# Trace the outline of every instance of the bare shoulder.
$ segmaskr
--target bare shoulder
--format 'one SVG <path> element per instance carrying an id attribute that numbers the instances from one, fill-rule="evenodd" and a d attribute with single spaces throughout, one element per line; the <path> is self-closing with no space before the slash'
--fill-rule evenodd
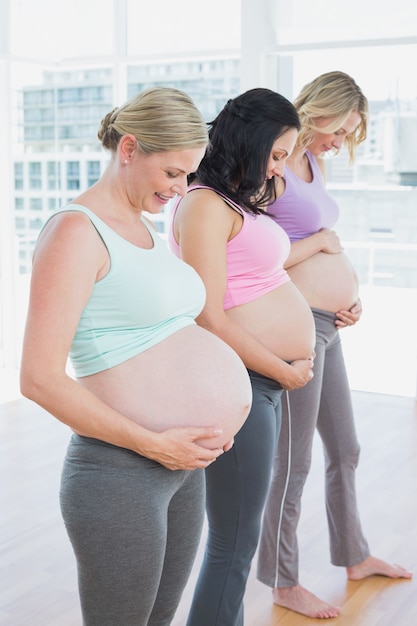
<path id="1" fill-rule="evenodd" d="M 222 197 L 213 190 L 209 189 L 196 189 L 189 192 L 181 199 L 176 212 L 176 221 L 181 222 L 184 220 L 203 220 L 206 222 L 221 222 L 231 224 L 239 217 L 238 213 L 229 206 Z"/>
<path id="2" fill-rule="evenodd" d="M 50 218 L 43 230 L 39 239 L 54 237 L 68 238 L 69 239 L 74 236 L 83 236 L 87 237 L 92 235 L 96 231 L 89 217 L 84 213 L 75 209 L 74 210 L 68 209 L 70 210 L 58 213 Z"/>
<path id="3" fill-rule="evenodd" d="M 102 250 L 104 246 L 101 239 L 88 216 L 80 211 L 74 210 L 58 213 L 51 217 L 41 233 L 38 240 L 35 251 L 35 257 L 44 252 L 49 253 L 59 252 L 59 258 L 68 258 L 73 254 L 83 255 L 83 251 L 88 251 L 90 255 Z"/>
<path id="4" fill-rule="evenodd" d="M 242 216 L 235 210 L 230 207 L 221 196 L 211 189 L 196 189 L 187 193 L 181 200 L 176 212 L 173 224 L 174 235 L 177 241 L 202 240 L 215 242 L 228 241 L 236 230 L 241 229 Z"/>
<path id="5" fill-rule="evenodd" d="M 201 211 L 217 207 L 218 209 L 223 208 L 227 205 L 218 193 L 211 189 L 200 188 L 198 189 L 191 190 L 181 199 L 178 210 L 185 211 L 190 208 L 197 209 Z"/>
<path id="6" fill-rule="evenodd" d="M 68 207 L 68 209 L 61 212 L 51 215 L 47 223 L 44 227 L 42 233 L 68 228 L 80 227 L 83 224 L 87 224 L 90 220 L 86 214 L 74 208 L 74 210 Z"/>

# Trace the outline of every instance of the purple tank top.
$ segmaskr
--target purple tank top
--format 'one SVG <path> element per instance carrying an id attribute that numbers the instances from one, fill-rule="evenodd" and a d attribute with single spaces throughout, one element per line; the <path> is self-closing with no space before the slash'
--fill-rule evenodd
<path id="1" fill-rule="evenodd" d="M 268 212 L 273 218 L 287 233 L 291 242 L 303 239 L 317 232 L 323 228 L 332 229 L 339 217 L 338 205 L 326 190 L 324 178 L 315 157 L 307 151 L 306 153 L 312 172 L 312 181 L 308 183 L 292 172 L 287 165 L 284 172 L 285 188 L 284 193 L 268 207 Z"/>

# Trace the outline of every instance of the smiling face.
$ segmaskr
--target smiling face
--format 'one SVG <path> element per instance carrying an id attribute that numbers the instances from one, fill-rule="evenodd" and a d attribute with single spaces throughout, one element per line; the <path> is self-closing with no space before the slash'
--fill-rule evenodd
<path id="1" fill-rule="evenodd" d="M 266 178 L 268 180 L 275 176 L 282 177 L 284 173 L 285 165 L 286 161 L 293 151 L 295 146 L 298 134 L 297 130 L 294 128 L 290 128 L 277 139 L 275 141 L 271 150 L 267 165 Z"/>
<path id="2" fill-rule="evenodd" d="M 315 156 L 320 156 L 333 150 L 339 151 L 343 145 L 345 138 L 349 135 L 354 132 L 361 122 L 361 115 L 356 111 L 352 111 L 342 127 L 337 129 L 332 132 L 326 132 L 325 129 L 331 126 L 332 120 L 331 118 L 320 118 L 315 120 L 316 127 L 323 128 L 323 132 L 319 131 L 315 132 L 312 140 L 308 146 L 308 150 Z"/>
<path id="3" fill-rule="evenodd" d="M 196 171 L 205 152 L 205 147 L 179 151 L 161 152 L 145 155 L 137 150 L 129 168 L 128 194 L 132 204 L 139 209 L 152 213 L 159 213 L 169 201 L 178 195 L 185 195 L 187 188 L 187 176 L 191 173 Z"/>

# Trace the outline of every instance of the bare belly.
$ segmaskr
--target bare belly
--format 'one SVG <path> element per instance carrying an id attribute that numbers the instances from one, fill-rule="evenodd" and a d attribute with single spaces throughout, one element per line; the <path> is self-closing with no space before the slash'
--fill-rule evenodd
<path id="1" fill-rule="evenodd" d="M 289 362 L 298 359 L 306 359 L 310 357 L 315 345 L 315 330 L 314 321 L 310 307 L 299 291 L 291 281 L 252 302 L 236 307 L 227 311 L 228 315 L 252 334 L 259 342 L 268 347 L 271 351 L 282 359 Z"/>
<path id="2" fill-rule="evenodd" d="M 311 307 L 317 308 L 335 313 L 340 310 L 349 310 L 358 299 L 358 280 L 355 272 L 348 258 L 343 254 L 329 254 L 320 252 L 289 269 L 288 273 Z"/>
<path id="3" fill-rule="evenodd" d="M 115 367 L 97 374 L 79 379 L 80 383 L 113 408 L 144 427 L 157 432 L 174 427 L 217 427 L 223 429 L 222 436 L 198 442 L 210 448 L 219 447 L 230 441 L 243 424 L 250 410 L 252 395 L 248 373 L 240 358 L 226 343 L 202 328 L 194 325 L 184 328 L 155 346 Z"/>

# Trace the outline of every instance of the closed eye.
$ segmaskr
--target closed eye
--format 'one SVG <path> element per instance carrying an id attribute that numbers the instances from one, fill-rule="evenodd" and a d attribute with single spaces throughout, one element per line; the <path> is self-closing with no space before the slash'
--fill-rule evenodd
<path id="1" fill-rule="evenodd" d="M 281 152 L 283 153 L 278 153 L 273 155 L 273 160 L 278 161 L 284 160 L 287 156 L 287 153 L 285 152 Z"/>

